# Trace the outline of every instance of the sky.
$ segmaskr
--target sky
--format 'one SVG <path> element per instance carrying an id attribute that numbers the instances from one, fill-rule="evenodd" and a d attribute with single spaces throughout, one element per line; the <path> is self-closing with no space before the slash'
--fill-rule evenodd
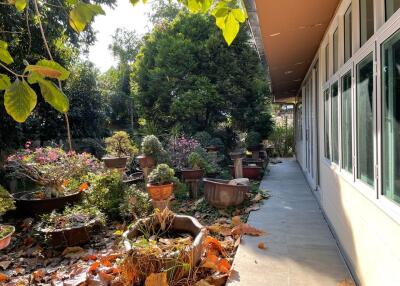
<path id="1" fill-rule="evenodd" d="M 116 8 L 112 9 L 103 6 L 106 15 L 96 16 L 93 25 L 94 30 L 97 32 L 96 36 L 97 40 L 94 45 L 89 48 L 89 60 L 91 61 L 103 72 L 107 71 L 112 66 L 116 67 L 117 61 L 112 55 L 108 47 L 111 42 L 113 34 L 117 28 L 124 28 L 131 31 L 135 31 L 140 35 L 149 31 L 149 23 L 147 15 L 151 8 L 151 0 L 147 4 L 143 4 L 140 2 L 134 8 L 128 0 L 117 0 Z"/>

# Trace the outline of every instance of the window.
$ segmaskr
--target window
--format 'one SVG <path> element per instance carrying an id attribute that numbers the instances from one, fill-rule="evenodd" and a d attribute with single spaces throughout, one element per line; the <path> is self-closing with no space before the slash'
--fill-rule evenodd
<path id="1" fill-rule="evenodd" d="M 326 82 L 329 78 L 329 44 L 327 44 L 325 48 L 325 80 Z"/>
<path id="2" fill-rule="evenodd" d="M 338 69 L 338 64 L 339 66 L 338 59 L 338 47 L 339 49 L 338 41 L 339 43 L 338 34 L 338 29 L 336 29 L 333 35 L 333 73 L 337 73 L 336 72 Z"/>
<path id="3" fill-rule="evenodd" d="M 342 131 L 341 136 L 342 164 L 342 168 L 346 170 L 351 173 L 352 171 L 352 114 L 351 91 L 351 72 L 349 72 L 343 76 L 341 80 L 341 128 Z"/>
<path id="4" fill-rule="evenodd" d="M 386 20 L 390 18 L 400 7 L 400 0 L 385 0 Z"/>
<path id="5" fill-rule="evenodd" d="M 339 161 L 338 139 L 338 82 L 336 82 L 332 85 L 331 90 L 331 121 L 332 119 L 331 128 L 331 140 L 332 154 L 331 152 L 333 162 L 338 163 Z"/>
<path id="6" fill-rule="evenodd" d="M 357 164 L 357 178 L 370 185 L 373 185 L 373 179 L 374 171 L 373 167 L 374 161 L 373 138 L 373 61 L 373 54 L 371 53 L 357 65 L 357 105 L 356 103 L 357 111 Z"/>
<path id="7" fill-rule="evenodd" d="M 324 141 L 325 145 L 324 147 L 325 153 L 325 157 L 328 159 L 330 159 L 329 133 L 329 89 L 326 89 L 324 93 L 324 136 L 325 140 Z"/>
<path id="8" fill-rule="evenodd" d="M 372 0 L 360 0 L 360 37 L 361 35 L 360 42 L 361 46 L 373 35 L 374 31 L 374 1 Z"/>
<path id="9" fill-rule="evenodd" d="M 347 10 L 344 16 L 344 62 L 346 62 L 351 58 L 352 54 L 352 10 L 351 5 Z"/>
<path id="10" fill-rule="evenodd" d="M 400 32 L 398 32 L 384 42 L 382 46 L 382 134 L 382 189 L 384 195 L 400 204 L 400 150 L 398 146 L 400 138 L 400 74 L 399 70 L 400 60 Z"/>

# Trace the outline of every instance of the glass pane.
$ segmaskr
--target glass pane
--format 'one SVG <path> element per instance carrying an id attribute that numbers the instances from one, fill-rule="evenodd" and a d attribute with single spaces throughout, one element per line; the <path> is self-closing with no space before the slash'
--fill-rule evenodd
<path id="1" fill-rule="evenodd" d="M 382 117 L 382 177 L 383 191 L 384 195 L 397 202 L 400 203 L 400 150 L 398 146 L 400 138 L 400 127 L 399 123 L 400 119 L 400 74 L 399 70 L 400 64 L 400 33 L 399 31 L 383 44 L 382 51 Z"/>
<path id="2" fill-rule="evenodd" d="M 326 82 L 329 78 L 329 44 L 327 44 L 325 48 L 325 80 Z"/>
<path id="3" fill-rule="evenodd" d="M 338 84 L 337 82 L 332 85 L 331 90 L 331 95 L 332 97 L 331 102 L 332 106 L 331 117 L 332 122 L 331 125 L 331 129 L 332 135 L 331 133 L 332 155 L 332 161 L 336 163 L 340 162 L 339 161 L 338 142 Z"/>
<path id="4" fill-rule="evenodd" d="M 337 28 L 333 35 L 333 73 L 335 73 L 338 69 L 338 40 L 339 42 L 338 35 L 338 30 Z"/>
<path id="5" fill-rule="evenodd" d="M 346 12 L 344 16 L 344 61 L 346 62 L 351 58 L 352 54 L 352 12 L 351 5 Z"/>
<path id="6" fill-rule="evenodd" d="M 400 7 L 400 0 L 387 0 L 385 1 L 386 11 L 386 20 L 390 18 Z"/>
<path id="7" fill-rule="evenodd" d="M 324 135 L 325 141 L 324 139 L 325 146 L 324 151 L 325 149 L 325 158 L 330 159 L 329 137 L 329 89 L 327 89 L 324 93 Z"/>
<path id="8" fill-rule="evenodd" d="M 341 141 L 342 145 L 341 147 L 342 151 L 342 168 L 346 170 L 351 173 L 352 171 L 352 118 L 351 120 L 352 115 L 351 92 L 351 71 L 342 77 L 342 86 L 341 84 L 342 92 L 341 94 L 342 98 L 342 115 L 341 119 L 342 133 Z"/>
<path id="9" fill-rule="evenodd" d="M 374 5 L 373 0 L 360 0 L 360 27 L 361 39 L 360 37 L 361 42 L 361 46 L 373 35 L 374 31 Z"/>
<path id="10" fill-rule="evenodd" d="M 373 177 L 374 173 L 373 168 L 374 161 L 373 138 L 373 74 L 373 54 L 370 54 L 357 65 L 357 141 L 357 156 L 358 168 L 357 177 L 361 180 L 368 184 L 373 185 Z"/>

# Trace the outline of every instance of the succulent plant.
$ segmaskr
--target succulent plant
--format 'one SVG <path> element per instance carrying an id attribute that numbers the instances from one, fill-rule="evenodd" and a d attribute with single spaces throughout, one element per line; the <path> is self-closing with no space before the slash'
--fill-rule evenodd
<path id="1" fill-rule="evenodd" d="M 174 170 L 171 168 L 166 164 L 160 164 L 149 174 L 148 179 L 149 183 L 153 185 L 163 185 L 171 183 L 175 180 L 174 174 L 175 174 Z"/>

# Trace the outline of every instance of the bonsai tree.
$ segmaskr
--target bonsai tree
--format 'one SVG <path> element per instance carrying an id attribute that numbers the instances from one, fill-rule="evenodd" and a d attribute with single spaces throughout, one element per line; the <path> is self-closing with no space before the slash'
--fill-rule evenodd
<path id="1" fill-rule="evenodd" d="M 0 215 L 4 215 L 7 211 L 15 209 L 15 203 L 13 198 L 12 197 L 5 188 L 0 185 Z M 10 242 L 12 233 L 16 230 L 13 226 L 5 225 L 0 224 L 0 250 L 6 247 L 7 247 Z"/>
<path id="2" fill-rule="evenodd" d="M 245 141 L 247 148 L 250 149 L 258 148 L 261 142 L 261 137 L 260 133 L 259 133 L 255 131 L 250 131 L 247 135 Z"/>
<path id="3" fill-rule="evenodd" d="M 116 157 L 122 157 L 124 156 L 129 157 L 134 155 L 138 153 L 138 150 L 131 140 L 129 136 L 129 134 L 124 131 L 116 131 L 112 136 L 105 139 L 106 149 L 108 155 Z"/>
<path id="4" fill-rule="evenodd" d="M 199 153 L 194 151 L 195 152 L 190 153 L 190 154 L 188 157 L 188 163 L 190 168 L 197 170 L 207 170 L 208 166 L 208 162 L 207 162 L 206 158 Z"/>
<path id="5" fill-rule="evenodd" d="M 217 147 L 219 149 L 223 148 L 224 144 L 222 140 L 221 139 L 217 137 L 214 137 L 209 140 L 209 144 L 207 145 Z"/>
<path id="6" fill-rule="evenodd" d="M 195 150 L 196 148 L 200 148 L 200 142 L 195 139 L 186 137 L 183 135 L 178 137 L 171 137 L 169 141 L 167 146 L 167 150 L 170 155 L 172 166 L 175 168 L 182 169 L 189 164 L 187 162 L 189 154 Z"/>
<path id="7" fill-rule="evenodd" d="M 167 162 L 167 153 L 164 149 L 161 143 L 157 137 L 153 135 L 148 135 L 144 137 L 142 141 L 141 146 L 142 155 L 138 157 L 140 165 L 143 169 L 147 168 L 151 168 L 158 163 Z"/>

